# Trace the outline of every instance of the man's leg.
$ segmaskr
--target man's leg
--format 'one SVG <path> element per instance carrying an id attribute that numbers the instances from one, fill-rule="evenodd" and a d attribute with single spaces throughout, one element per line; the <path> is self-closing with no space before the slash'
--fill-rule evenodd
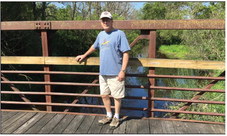
<path id="1" fill-rule="evenodd" d="M 110 95 L 102 95 L 102 99 L 106 110 L 106 112 L 111 112 L 111 102 L 109 96 Z"/>
<path id="2" fill-rule="evenodd" d="M 120 118 L 119 120 L 120 117 L 119 117 L 121 105 L 121 99 L 118 99 L 114 98 L 115 110 L 115 114 L 111 123 L 110 124 L 111 129 L 114 129 L 119 126 L 120 122 Z"/>
<path id="3" fill-rule="evenodd" d="M 110 122 L 112 119 L 111 105 L 111 101 L 110 100 L 109 95 L 102 95 L 102 99 L 104 104 L 105 110 L 106 108 L 106 113 L 107 113 L 105 118 L 102 119 L 98 121 L 100 125 L 101 124 L 102 125 Z"/>
<path id="4" fill-rule="evenodd" d="M 109 96 L 110 92 L 111 94 L 109 87 L 108 88 L 107 77 L 105 76 L 101 76 L 100 74 L 99 78 L 100 86 L 100 95 L 101 93 L 103 103 L 107 113 L 107 116 L 112 118 L 111 106 L 111 102 Z"/>
<path id="5" fill-rule="evenodd" d="M 119 119 L 120 110 L 121 106 L 121 99 L 116 99 L 115 97 L 114 101 L 115 105 L 115 115 L 114 116 Z"/>

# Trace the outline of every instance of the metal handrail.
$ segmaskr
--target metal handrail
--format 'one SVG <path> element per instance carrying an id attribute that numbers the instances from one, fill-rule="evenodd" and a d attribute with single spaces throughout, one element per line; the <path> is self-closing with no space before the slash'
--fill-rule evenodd
<path id="1" fill-rule="evenodd" d="M 170 90 L 176 90 L 187 91 L 191 91 L 208 92 L 214 92 L 225 93 L 225 90 L 217 89 L 208 89 L 192 88 L 184 88 L 172 87 L 156 86 L 152 86 L 136 85 L 126 85 L 126 88 L 136 88 L 149 89 L 153 89 Z M 45 85 L 62 85 L 83 86 L 89 86 L 98 87 L 99 85 L 100 84 L 87 83 L 83 83 L 67 82 L 42 82 L 26 81 L 3 81 L 0 83 L 5 84 L 28 84 Z"/>
<path id="2" fill-rule="evenodd" d="M 136 99 L 145 100 L 160 101 L 164 101 L 181 102 L 187 102 L 196 103 L 213 104 L 223 104 L 224 106 L 225 102 L 221 101 L 215 101 L 199 100 L 182 99 L 165 98 L 161 98 L 157 97 L 151 98 L 143 96 L 142 97 L 132 96 L 127 96 L 123 99 Z M 56 92 L 44 93 L 46 92 L 19 92 L 5 91 L 1 91 L 1 94 L 18 94 L 35 95 L 45 95 L 62 96 L 70 96 L 75 97 L 73 96 L 84 97 L 101 97 L 101 95 L 97 94 L 88 94 L 72 93 Z M 113 96 L 109 95 L 110 98 L 113 98 L 111 97 Z"/>
<path id="3" fill-rule="evenodd" d="M 225 80 L 225 77 L 212 77 L 196 76 L 184 76 L 168 75 L 159 75 L 143 74 L 126 74 L 127 77 L 138 77 L 155 78 L 165 78 L 182 79 L 195 79 L 212 80 Z M 1 73 L 6 73 L 11 74 L 16 73 L 37 74 L 37 73 L 42 74 L 54 74 L 71 75 L 84 75 L 97 76 L 100 74 L 97 72 L 74 72 L 58 71 L 23 71 L 19 70 L 15 71 L 9 70 L 1 70 Z"/>

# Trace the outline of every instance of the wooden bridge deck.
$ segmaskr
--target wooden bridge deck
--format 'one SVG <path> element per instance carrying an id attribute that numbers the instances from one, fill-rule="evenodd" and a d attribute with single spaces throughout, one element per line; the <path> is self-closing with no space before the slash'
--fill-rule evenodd
<path id="1" fill-rule="evenodd" d="M 225 134 L 225 129 L 224 125 L 209 124 L 197 123 L 186 122 L 174 121 L 158 120 L 152 119 L 147 120 L 137 119 L 127 119 L 123 120 L 119 127 L 113 130 L 109 129 L 109 125 L 99 126 L 97 122 L 102 116 L 75 115 L 67 114 L 45 113 L 37 112 L 17 112 L 1 111 L 2 115 L 1 121 L 2 121 L 1 133 L 4 134 L 66 134 L 70 133 L 77 134 L 134 134 Z"/>

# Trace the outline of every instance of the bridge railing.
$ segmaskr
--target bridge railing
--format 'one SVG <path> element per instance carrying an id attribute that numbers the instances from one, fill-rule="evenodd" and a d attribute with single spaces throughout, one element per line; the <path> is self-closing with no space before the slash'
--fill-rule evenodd
<path id="1" fill-rule="evenodd" d="M 65 75 L 74 75 L 95 76 L 98 78 L 99 73 L 89 72 L 77 72 L 55 71 L 26 71 L 2 70 L 2 84 L 8 84 L 13 91 L 1 91 L 2 94 L 20 95 L 20 96 L 24 102 L 20 101 L 1 101 L 2 104 L 10 104 L 27 105 L 31 105 L 35 111 L 35 105 L 49 106 L 56 107 L 54 106 L 75 107 L 98 108 L 104 108 L 103 105 L 84 104 L 70 103 L 40 102 L 33 100 L 29 101 L 25 96 L 32 95 L 38 95 L 49 96 L 53 97 L 56 96 L 79 97 L 102 97 L 98 94 L 90 94 L 88 89 L 86 89 L 81 93 L 76 93 L 79 91 L 75 91 L 75 93 L 59 92 L 34 92 L 19 90 L 16 86 L 17 84 L 40 85 L 49 85 L 54 86 L 58 85 L 63 86 L 80 86 L 99 87 L 98 80 L 95 80 L 91 83 L 62 82 L 28 81 L 10 81 L 3 75 L 8 74 L 35 74 L 52 75 L 56 74 Z M 204 61 L 182 60 L 155 59 L 154 59 L 143 58 L 139 59 L 130 59 L 129 65 L 134 66 L 138 64 L 144 67 L 155 67 L 178 68 L 201 69 L 212 69 L 223 70 L 225 66 L 224 67 L 224 62 L 216 61 Z M 75 57 L 31 57 L 27 56 L 19 57 L 12 57 L 2 56 L 2 64 L 9 64 L 44 65 L 74 65 L 99 66 L 99 58 L 89 58 L 83 62 L 79 63 L 75 61 Z M 186 88 L 172 87 L 148 85 L 128 85 L 127 83 L 126 88 L 135 88 L 163 90 L 190 91 L 202 93 L 208 93 L 212 92 L 221 93 L 225 93 L 225 91 L 220 89 L 210 89 L 211 85 L 205 88 Z M 225 80 L 224 73 L 219 77 L 190 76 L 163 75 L 147 74 L 127 74 L 127 77 L 134 77 L 157 78 L 166 78 L 189 79 L 212 80 L 212 84 L 213 86 L 216 82 Z M 213 101 L 193 99 L 177 99 L 169 98 L 151 97 L 144 96 L 140 97 L 132 96 L 127 96 L 123 99 L 147 100 L 150 101 L 170 101 L 174 102 L 195 103 L 212 104 L 223 105 L 226 103 L 223 101 Z M 197 115 L 218 116 L 225 116 L 225 113 L 218 113 L 200 112 L 180 110 L 156 109 L 157 108 L 149 109 L 148 107 L 140 108 L 124 107 L 121 109 L 130 110 L 135 110 L 153 112 L 162 112 L 180 114 L 193 114 Z M 198 122 L 215 123 L 210 121 L 200 121 Z M 194 119 L 190 121 L 196 122 Z M 114 109 L 114 106 L 110 107 Z"/>
<path id="2" fill-rule="evenodd" d="M 173 113 L 172 118 L 168 118 L 171 120 L 179 120 L 197 122 L 212 123 L 223 124 L 223 122 L 219 122 L 183 119 L 178 119 L 178 114 L 208 115 L 206 116 L 225 116 L 225 114 L 216 112 L 214 113 L 189 111 L 188 108 L 194 103 L 212 104 L 221 105 L 226 104 L 222 101 L 218 101 L 198 100 L 205 93 L 210 93 L 214 92 L 219 93 L 225 93 L 225 91 L 220 89 L 210 89 L 216 82 L 225 80 L 224 72 L 218 77 L 187 76 L 165 75 L 155 75 L 155 68 L 174 68 L 197 69 L 219 70 L 224 71 L 225 69 L 224 62 L 216 61 L 205 61 L 185 60 L 163 59 L 155 59 L 156 49 L 156 29 L 202 29 L 200 30 L 208 29 L 215 29 L 224 30 L 224 20 L 144 20 L 142 21 L 115 21 L 114 24 L 116 28 L 123 29 L 136 29 L 141 30 L 141 35 L 136 38 L 130 45 L 133 47 L 139 39 L 148 39 L 149 41 L 148 58 L 131 58 L 129 64 L 133 66 L 141 66 L 150 68 L 148 74 L 127 74 L 127 76 L 140 77 L 146 77 L 149 81 L 149 85 L 126 85 L 126 88 L 139 88 L 148 89 L 148 96 L 126 96 L 125 99 L 148 100 L 148 107 L 139 108 L 125 107 L 121 109 L 132 110 L 146 111 L 149 113 L 148 118 L 156 118 L 153 112 L 158 112 Z M 34 65 L 43 67 L 43 70 L 6 70 L 2 69 L 1 84 L 4 85 L 8 85 L 14 91 L 2 90 L 1 93 L 5 95 L 19 95 L 22 101 L 15 100 L 7 101 L 1 101 L 1 104 L 8 105 L 30 105 L 32 110 L 40 110 L 35 106 L 39 105 L 46 106 L 46 112 L 57 112 L 52 110 L 52 107 L 76 107 L 99 108 L 104 108 L 104 105 L 78 104 L 79 100 L 75 99 L 72 103 L 56 103 L 52 101 L 55 96 L 74 97 L 101 97 L 100 95 L 88 93 L 90 88 L 99 87 L 98 80 L 98 73 L 90 72 L 78 72 L 52 71 L 50 68 L 51 66 L 70 65 L 99 66 L 99 58 L 89 58 L 82 63 L 78 63 L 75 61 L 75 57 L 50 57 L 48 50 L 48 31 L 55 30 L 90 29 L 102 29 L 98 21 L 15 21 L 11 22 L 1 22 L 1 28 L 3 31 L 16 30 L 33 30 L 40 31 L 41 34 L 42 46 L 43 51 L 41 56 L 36 57 L 32 56 L 1 56 L 1 65 Z M 190 79 L 211 80 L 211 83 L 204 88 L 187 88 L 160 86 L 155 85 L 155 78 Z M 155 97 L 155 90 L 165 90 L 188 91 L 199 92 L 191 99 L 165 98 Z M 54 82 L 50 79 L 52 75 L 74 75 L 95 76 L 96 78 L 90 83 L 66 82 Z M 182 102 L 186 104 L 178 110 L 156 109 L 154 106 L 154 101 L 163 101 Z M 29 79 L 25 81 L 16 81 L 7 78 L 6 74 L 35 74 L 35 76 L 43 75 L 44 79 L 41 81 L 33 81 Z M 53 86 L 82 86 L 87 88 L 79 93 L 53 92 L 52 89 Z M 43 90 L 39 91 L 27 91 L 19 89 L 18 85 L 36 85 L 43 86 Z M 31 95 L 40 95 L 45 96 L 45 100 L 41 101 L 27 98 Z M 57 111 L 60 112 L 69 112 L 69 108 L 67 108 L 63 111 Z"/>

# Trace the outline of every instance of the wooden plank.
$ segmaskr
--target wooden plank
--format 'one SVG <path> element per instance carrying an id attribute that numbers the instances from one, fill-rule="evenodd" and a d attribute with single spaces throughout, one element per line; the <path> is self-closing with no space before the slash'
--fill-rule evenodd
<path id="1" fill-rule="evenodd" d="M 99 66 L 100 62 L 98 57 L 93 57 L 85 59 L 83 62 L 79 63 L 75 60 L 75 57 L 46 57 L 45 60 L 45 64 L 50 65 L 94 65 Z"/>
<path id="2" fill-rule="evenodd" d="M 225 125 L 219 125 L 213 124 L 212 123 L 211 128 L 214 132 L 216 134 L 225 134 Z"/>
<path id="3" fill-rule="evenodd" d="M 199 127 L 201 131 L 201 133 L 206 134 L 215 134 L 216 133 L 212 128 L 212 124 L 208 124 L 200 123 Z"/>
<path id="4" fill-rule="evenodd" d="M 20 119 L 22 117 L 27 113 L 23 112 L 18 112 L 18 113 L 11 118 L 10 118 L 2 124 L 2 130 L 6 129 L 15 122 L 16 122 L 16 120 Z"/>
<path id="5" fill-rule="evenodd" d="M 61 134 L 69 124 L 75 117 L 77 115 L 66 115 L 56 126 L 50 133 L 53 134 Z"/>
<path id="6" fill-rule="evenodd" d="M 88 132 L 90 134 L 99 134 L 101 130 L 102 126 L 100 125 L 99 125 L 98 121 L 104 117 L 101 116 L 96 116 Z"/>
<path id="7" fill-rule="evenodd" d="M 126 132 L 126 126 L 127 122 L 126 124 L 127 121 L 126 120 L 122 120 L 120 123 L 120 124 L 115 130 L 114 128 L 113 134 L 125 134 Z"/>
<path id="8" fill-rule="evenodd" d="M 47 114 L 42 118 L 35 124 L 29 129 L 24 133 L 28 134 L 35 134 L 39 132 L 49 121 L 50 120 L 57 114 L 54 113 L 49 113 Z"/>
<path id="9" fill-rule="evenodd" d="M 214 131 L 218 129 L 218 127 L 215 127 L 215 129 L 212 128 L 212 124 L 197 123 L 193 123 L 192 125 L 191 123 L 190 129 L 193 128 L 195 130 L 197 130 L 197 133 L 204 134 L 216 134 L 216 131 Z M 196 133 L 196 131 L 193 132 Z"/>
<path id="10" fill-rule="evenodd" d="M 173 126 L 175 130 L 176 135 L 177 134 L 188 134 L 189 132 L 187 131 L 189 131 L 188 127 L 185 122 L 177 121 L 173 121 L 172 124 L 173 122 Z"/>
<path id="11" fill-rule="evenodd" d="M 118 128 L 114 129 L 115 130 L 110 130 L 109 124 L 102 126 L 98 126 L 97 120 L 103 117 L 96 116 L 92 124 L 92 122 L 89 123 L 93 125 L 87 125 L 88 129 L 82 132 L 86 132 L 92 134 L 107 133 L 122 134 L 126 133 L 126 125 L 133 128 L 128 128 L 127 132 L 133 132 L 136 127 L 130 124 L 136 124 L 137 133 L 143 133 L 143 131 L 147 132 L 147 128 L 145 127 L 147 123 L 144 123 L 144 121 L 148 121 L 150 128 L 150 133 L 155 134 L 172 133 L 174 129 L 176 134 L 225 134 L 225 126 L 223 125 L 208 124 L 200 123 L 184 122 L 176 121 L 172 121 L 172 127 L 170 121 L 156 120 L 144 120 L 128 121 L 126 120 L 121 123 Z M 48 129 L 44 127 L 48 126 L 48 121 L 51 126 L 50 119 L 51 117 L 53 122 L 54 114 L 51 113 L 51 116 L 48 116 L 49 114 L 33 112 L 34 116 L 32 116 L 32 113 L 18 112 L 14 117 L 8 120 L 1 125 L 4 127 L 4 129 L 3 133 L 8 133 L 6 134 L 12 133 L 16 134 L 31 133 L 37 133 L 42 128 Z M 75 117 L 75 115 L 65 115 L 65 117 L 57 123 L 57 122 L 54 123 L 58 125 L 53 125 L 54 129 L 49 133 L 64 133 L 66 132 L 75 133 L 75 131 L 81 129 L 85 123 L 81 123 L 84 118 L 88 116 L 79 115 Z M 2 112 L 2 116 L 6 116 L 9 113 L 9 115 L 17 112 Z M 7 123 L 8 127 L 3 126 Z M 89 118 L 87 121 L 88 122 Z"/>
<path id="12" fill-rule="evenodd" d="M 163 133 L 166 134 L 174 134 L 175 132 L 173 125 L 173 122 L 172 124 L 173 121 L 168 121 L 165 120 L 161 121 L 161 122 L 163 130 Z"/>
<path id="13" fill-rule="evenodd" d="M 101 129 L 100 134 L 112 134 L 113 133 L 113 129 L 111 129 L 109 124 L 111 123 L 109 123 L 104 125 L 103 125 Z"/>
<path id="14" fill-rule="evenodd" d="M 160 59 L 144 58 L 140 58 L 138 59 L 134 58 L 130 58 L 129 65 L 135 66 L 152 67 L 169 68 L 179 68 L 196 69 L 211 69 L 224 70 L 225 68 L 225 62 L 223 61 L 203 61 L 191 60 L 187 60 L 169 59 Z"/>
<path id="15" fill-rule="evenodd" d="M 66 114 L 56 114 L 42 129 L 37 133 L 42 134 L 46 134 L 52 131 L 54 128 Z"/>
<path id="16" fill-rule="evenodd" d="M 91 126 L 95 118 L 95 116 L 86 116 L 85 118 L 79 127 L 76 132 L 78 134 L 83 134 L 88 133 L 89 129 Z"/>
<path id="17" fill-rule="evenodd" d="M 75 133 L 75 132 L 78 128 L 82 122 L 85 117 L 84 115 L 77 115 L 70 123 L 65 129 L 63 132 L 64 134 Z"/>
<path id="18" fill-rule="evenodd" d="M 0 115 L 1 121 L 3 117 L 9 115 L 7 114 L 12 114 L 16 112 L 10 112 L 4 111 L 0 111 L 0 113 L 1 117 Z"/>
<path id="19" fill-rule="evenodd" d="M 14 118 L 12 117 L 18 113 L 19 112 L 2 112 L 2 117 L 1 122 L 3 123 L 9 119 L 10 118 Z"/>
<path id="20" fill-rule="evenodd" d="M 36 123 L 43 117 L 45 117 L 43 116 L 47 114 L 45 113 L 38 113 L 34 116 L 24 124 L 17 129 L 17 130 L 12 133 L 17 134 L 23 134 L 24 133 Z"/>
<path id="21" fill-rule="evenodd" d="M 137 66 L 150 67 L 172 68 L 178 68 L 197 69 L 209 69 L 224 70 L 225 68 L 225 62 L 223 61 L 207 61 L 187 60 L 167 59 L 162 59 L 142 58 L 130 58 L 129 63 L 129 65 Z M 22 56 L 24 57 L 18 57 L 2 56 L 2 64 L 37 64 L 56 65 L 89 65 L 98 66 L 99 64 L 99 58 L 97 57 L 91 57 L 80 63 L 79 63 L 75 61 L 75 57 L 28 57 Z"/>
<path id="22" fill-rule="evenodd" d="M 44 63 L 44 57 L 39 57 L 23 56 L 18 57 L 10 56 L 1 56 L 1 64 L 39 64 L 43 65 Z"/>
<path id="23" fill-rule="evenodd" d="M 186 124 L 188 131 L 189 134 L 201 134 L 201 130 L 199 128 L 198 123 L 187 122 Z"/>
<path id="24" fill-rule="evenodd" d="M 150 133 L 153 134 L 162 134 L 163 133 L 163 129 L 161 123 L 163 121 L 159 120 L 151 119 L 150 121 L 149 119 Z"/>
<path id="25" fill-rule="evenodd" d="M 17 120 L 15 121 L 17 122 L 15 122 L 11 125 L 8 127 L 6 128 L 8 129 L 3 129 L 3 133 L 9 134 L 12 133 L 18 128 L 25 123 L 35 115 L 37 113 L 28 112 L 30 113 L 27 113 L 22 117 Z"/>
<path id="26" fill-rule="evenodd" d="M 195 19 L 187 20 L 189 19 L 185 20 L 114 20 L 114 27 L 119 29 L 130 30 L 144 30 L 159 29 L 164 30 L 175 29 L 179 30 L 196 29 L 224 29 L 225 27 L 225 20 L 221 19 Z M 46 22 L 50 23 L 50 27 L 46 30 L 86 30 L 90 29 L 97 30 L 101 30 L 102 28 L 99 20 L 94 20 L 90 21 L 84 20 L 82 21 L 5 21 L 1 22 L 1 30 L 33 30 L 37 29 L 36 23 L 38 23 L 42 24 Z"/>
<path id="27" fill-rule="evenodd" d="M 218 125 L 219 128 L 217 129 L 219 129 L 221 134 L 225 134 L 225 125 Z"/>
<path id="28" fill-rule="evenodd" d="M 126 128 L 126 134 L 137 134 L 137 126 L 138 120 L 136 119 L 131 119 L 127 121 Z"/>
<path id="29" fill-rule="evenodd" d="M 142 120 L 138 120 L 137 125 L 137 133 L 140 134 L 149 134 L 150 133 L 149 124 L 149 120 L 144 120 L 140 119 Z"/>

